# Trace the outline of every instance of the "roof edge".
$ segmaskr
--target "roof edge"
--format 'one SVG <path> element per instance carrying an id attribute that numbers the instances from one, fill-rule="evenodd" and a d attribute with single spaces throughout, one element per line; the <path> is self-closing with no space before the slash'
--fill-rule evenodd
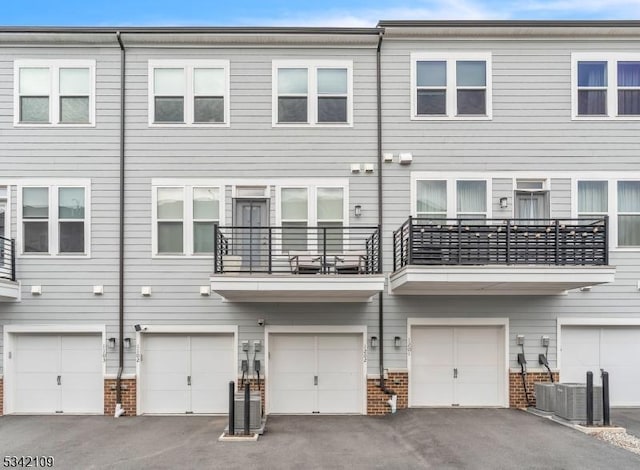
<path id="1" fill-rule="evenodd" d="M 0 26 L 0 33 L 76 33 L 81 34 L 114 33 L 118 32 L 130 34 L 134 33 L 151 34 L 240 34 L 332 34 L 355 35 L 378 35 L 381 31 L 379 27 L 366 28 L 350 27 L 200 27 L 196 26 L 174 27 L 78 27 L 56 26 Z"/>
<path id="2" fill-rule="evenodd" d="M 379 28 L 394 27 L 409 27 L 440 28 L 444 27 L 455 28 L 509 27 L 542 27 L 546 28 L 553 27 L 604 27 L 608 28 L 615 27 L 627 28 L 632 27 L 640 27 L 640 20 L 380 20 L 377 25 Z"/>

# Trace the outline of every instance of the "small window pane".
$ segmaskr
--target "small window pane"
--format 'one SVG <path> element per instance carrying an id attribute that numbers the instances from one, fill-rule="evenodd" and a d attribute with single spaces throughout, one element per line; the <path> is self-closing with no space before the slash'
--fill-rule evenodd
<path id="1" fill-rule="evenodd" d="M 282 251 L 302 251 L 307 250 L 307 222 L 282 222 Z"/>
<path id="2" fill-rule="evenodd" d="M 607 87 L 607 61 L 580 61 L 578 64 L 578 87 Z"/>
<path id="3" fill-rule="evenodd" d="M 608 208 L 608 185 L 607 181 L 578 181 L 578 210 L 579 214 L 590 213 L 607 212 Z"/>
<path id="4" fill-rule="evenodd" d="M 457 212 L 486 212 L 486 181 L 457 181 Z"/>
<path id="5" fill-rule="evenodd" d="M 183 254 L 183 226 L 182 222 L 158 222 L 158 253 L 166 253 Z"/>
<path id="6" fill-rule="evenodd" d="M 183 188 L 157 188 L 157 219 L 183 219 L 183 201 L 184 193 Z"/>
<path id="7" fill-rule="evenodd" d="M 326 245 L 326 251 L 329 253 L 343 253 L 343 237 L 344 231 L 342 226 L 342 222 L 319 222 L 318 225 L 319 228 L 318 233 L 318 246 L 324 248 Z"/>
<path id="8" fill-rule="evenodd" d="M 618 86 L 640 87 L 640 62 L 634 61 L 619 61 L 618 64 Z"/>
<path id="9" fill-rule="evenodd" d="M 24 252 L 27 253 L 48 253 L 48 222 L 23 222 Z"/>
<path id="10" fill-rule="evenodd" d="M 166 68 L 162 69 L 154 69 L 154 95 L 179 96 L 184 95 L 185 84 L 184 73 L 184 69 L 180 68 Z"/>
<path id="11" fill-rule="evenodd" d="M 49 212 L 48 196 L 49 192 L 48 188 L 23 188 L 22 207 L 23 205 L 23 218 L 48 218 Z"/>
<path id="12" fill-rule="evenodd" d="M 457 99 L 458 115 L 486 115 L 486 94 L 485 90 L 457 90 Z"/>
<path id="13" fill-rule="evenodd" d="M 442 115 L 446 114 L 446 90 L 417 90 L 417 115 Z"/>
<path id="14" fill-rule="evenodd" d="M 217 122 L 224 122 L 224 98 L 220 97 L 194 97 L 194 122 L 198 123 Z"/>
<path id="15" fill-rule="evenodd" d="M 224 69 L 220 68 L 212 68 L 210 69 L 194 69 L 194 91 L 196 95 L 221 96 L 225 95 L 225 78 Z"/>
<path id="16" fill-rule="evenodd" d="M 59 188 L 59 219 L 84 219 L 85 215 L 85 207 L 84 188 Z"/>
<path id="17" fill-rule="evenodd" d="M 280 97 L 278 100 L 278 122 L 282 123 L 293 122 L 307 122 L 308 118 L 307 99 L 306 97 Z"/>
<path id="18" fill-rule="evenodd" d="M 61 68 L 59 72 L 59 89 L 61 95 L 90 95 L 90 70 L 87 68 Z"/>
<path id="19" fill-rule="evenodd" d="M 434 212 L 446 212 L 446 181 L 417 181 L 417 212 L 423 213 Z"/>
<path id="20" fill-rule="evenodd" d="M 24 97 L 20 97 L 20 122 L 49 122 L 49 97 Z"/>
<path id="21" fill-rule="evenodd" d="M 20 76 L 19 91 L 21 95 L 44 95 L 48 96 L 50 92 L 50 73 L 49 68 L 20 68 Z"/>
<path id="22" fill-rule="evenodd" d="M 336 69 L 318 69 L 317 73 L 318 87 L 318 94 L 347 94 L 347 69 L 338 68 Z"/>
<path id="23" fill-rule="evenodd" d="M 193 188 L 193 215 L 194 219 L 198 219 L 219 220 L 219 188 Z"/>
<path id="24" fill-rule="evenodd" d="M 347 97 L 318 97 L 318 122 L 340 122 L 342 123 L 347 122 Z"/>
<path id="25" fill-rule="evenodd" d="M 84 222 L 60 222 L 59 225 L 59 253 L 84 253 Z"/>
<path id="26" fill-rule="evenodd" d="M 640 115 L 640 90 L 618 90 L 618 115 Z"/>
<path id="27" fill-rule="evenodd" d="M 486 61 L 458 61 L 456 64 L 456 82 L 457 86 L 486 86 Z"/>
<path id="28" fill-rule="evenodd" d="M 63 123 L 89 123 L 89 97 L 60 97 L 60 121 Z"/>
<path id="29" fill-rule="evenodd" d="M 278 94 L 306 94 L 308 91 L 308 72 L 306 68 L 282 68 L 278 70 Z"/>
<path id="30" fill-rule="evenodd" d="M 640 216 L 636 215 L 618 215 L 618 242 L 619 246 L 640 246 Z"/>
<path id="31" fill-rule="evenodd" d="M 621 212 L 636 212 L 640 213 L 640 181 L 618 181 L 618 210 Z"/>
<path id="32" fill-rule="evenodd" d="M 180 97 L 155 97 L 155 122 L 184 122 L 184 98 Z"/>
<path id="33" fill-rule="evenodd" d="M 343 219 L 343 188 L 317 188 L 317 220 L 339 220 Z"/>
<path id="34" fill-rule="evenodd" d="M 578 90 L 578 115 L 604 115 L 607 113 L 606 100 L 606 90 Z"/>
<path id="35" fill-rule="evenodd" d="M 304 188 L 284 188 L 281 190 L 282 204 L 282 219 L 291 220 L 307 220 L 308 214 L 308 207 L 307 190 Z"/>
<path id="36" fill-rule="evenodd" d="M 417 75 L 416 79 L 417 86 L 434 87 L 442 87 L 446 86 L 446 61 L 418 61 L 416 64 Z"/>
<path id="37" fill-rule="evenodd" d="M 214 222 L 194 222 L 194 253 L 200 254 L 201 253 L 213 253 L 214 237 Z"/>

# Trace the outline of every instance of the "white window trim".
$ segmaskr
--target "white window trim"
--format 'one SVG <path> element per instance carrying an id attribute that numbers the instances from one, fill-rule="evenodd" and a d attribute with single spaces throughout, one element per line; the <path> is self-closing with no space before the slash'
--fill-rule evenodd
<path id="1" fill-rule="evenodd" d="M 489 52 L 484 53 L 440 52 L 429 53 L 423 52 L 411 52 L 410 77 L 411 120 L 492 120 L 492 54 Z M 456 65 L 457 61 L 468 61 L 485 61 L 486 65 L 486 115 L 457 115 L 457 102 Z M 446 115 L 418 115 L 417 110 L 417 67 L 416 65 L 418 61 L 446 61 L 446 75 L 447 79 L 446 88 Z"/>
<path id="2" fill-rule="evenodd" d="M 193 189 L 205 187 L 210 188 L 217 188 L 219 191 L 219 214 L 218 225 L 224 225 L 225 221 L 225 186 L 219 180 L 195 180 L 187 182 L 183 180 L 153 180 L 152 186 L 152 258 L 157 259 L 182 259 L 186 257 L 197 259 L 211 259 L 213 254 L 209 253 L 197 254 L 194 253 L 193 238 L 194 231 L 193 230 L 194 221 L 193 216 Z M 182 254 L 162 254 L 158 253 L 158 229 L 157 206 L 157 190 L 160 188 L 178 188 L 183 190 L 183 215 L 182 219 L 183 227 L 183 250 Z"/>
<path id="3" fill-rule="evenodd" d="M 432 173 L 425 173 L 419 172 L 411 174 L 411 188 L 410 192 L 411 202 L 411 213 L 413 217 L 418 217 L 417 204 L 417 185 L 418 181 L 445 181 L 447 194 L 447 202 L 446 219 L 454 219 L 458 218 L 457 203 L 457 181 L 486 181 L 486 219 L 492 219 L 492 177 L 486 174 L 470 175 L 459 175 Z"/>
<path id="4" fill-rule="evenodd" d="M 622 61 L 640 61 L 640 53 L 624 53 L 606 52 L 604 51 L 600 53 L 595 52 L 583 53 L 571 53 L 571 112 L 572 120 L 640 120 L 640 115 L 618 115 L 618 103 L 617 62 Z M 607 115 L 578 115 L 578 93 L 577 78 L 578 68 L 577 64 L 581 61 L 598 61 L 607 62 Z"/>
<path id="5" fill-rule="evenodd" d="M 607 213 L 609 217 L 609 230 L 608 239 L 610 251 L 623 252 L 640 252 L 640 246 L 618 246 L 618 215 L 633 215 L 635 214 L 626 212 L 619 214 L 618 207 L 617 188 L 618 182 L 625 181 L 636 181 L 640 182 L 640 173 L 636 176 L 618 176 L 595 173 L 591 175 L 579 176 L 572 178 L 571 185 L 571 214 L 572 218 L 578 218 L 578 181 L 607 181 L 608 200 Z"/>
<path id="6" fill-rule="evenodd" d="M 274 60 L 272 63 L 272 127 L 307 127 L 311 126 L 324 127 L 353 127 L 353 103 L 354 99 L 353 86 L 353 61 L 349 60 L 338 61 L 330 60 Z M 317 70 L 325 68 L 345 68 L 347 71 L 347 122 L 341 123 L 331 123 L 318 122 L 317 117 L 317 103 L 319 95 L 317 91 Z M 307 111 L 307 122 L 301 123 L 278 123 L 278 68 L 304 68 L 308 70 L 307 77 L 308 82 L 307 95 L 308 102 Z"/>
<path id="7" fill-rule="evenodd" d="M 16 234 L 17 256 L 21 258 L 33 258 L 82 259 L 91 258 L 91 181 L 84 179 L 69 179 L 61 180 L 47 179 L 35 180 L 25 180 L 17 184 L 17 196 L 16 200 L 17 208 L 17 221 Z M 23 241 L 22 189 L 31 187 L 47 187 L 49 192 L 49 215 L 48 220 L 49 253 L 25 253 Z M 69 187 L 84 188 L 85 196 L 84 239 L 85 249 L 84 253 L 59 253 L 59 244 L 58 189 Z"/>
<path id="8" fill-rule="evenodd" d="M 14 127 L 94 127 L 96 126 L 96 60 L 72 60 L 68 59 L 60 60 L 31 59 L 14 60 Z M 59 110 L 59 100 L 60 96 L 59 89 L 59 72 L 60 68 L 88 68 L 90 76 L 89 119 L 89 123 L 64 123 L 60 122 Z M 20 68 L 27 68 L 29 67 L 48 68 L 50 76 L 49 105 L 49 122 L 36 123 L 32 122 L 20 122 L 20 86 L 19 72 Z"/>
<path id="9" fill-rule="evenodd" d="M 309 227 L 318 227 L 317 206 L 317 192 L 318 188 L 339 188 L 343 190 L 343 215 L 342 222 L 344 227 L 349 226 L 348 197 L 348 185 L 337 183 L 330 183 L 332 182 L 313 184 L 297 184 L 292 181 L 292 184 L 282 184 L 276 186 L 275 217 L 277 227 L 282 225 L 282 213 L 281 204 L 282 198 L 281 194 L 283 188 L 296 188 L 307 189 L 307 210 L 308 212 L 306 221 Z M 324 220 L 321 222 L 329 222 L 329 220 Z"/>
<path id="10" fill-rule="evenodd" d="M 149 60 L 148 65 L 148 127 L 230 127 L 230 64 L 229 60 Z M 223 68 L 225 77 L 225 91 L 223 96 L 224 102 L 224 122 L 216 123 L 194 123 L 194 101 L 193 70 L 199 68 Z M 154 70 L 157 68 L 180 68 L 184 69 L 185 84 L 184 105 L 184 122 L 179 123 L 165 122 L 154 122 L 155 113 Z"/>
<path id="11" fill-rule="evenodd" d="M 0 186 L 6 188 L 7 195 L 4 201 L 6 205 L 5 210 L 4 222 L 5 224 L 5 233 L 4 237 L 12 240 L 11 221 L 12 220 L 11 213 L 12 203 L 11 194 L 13 187 L 10 185 L 5 185 L 0 182 Z"/>

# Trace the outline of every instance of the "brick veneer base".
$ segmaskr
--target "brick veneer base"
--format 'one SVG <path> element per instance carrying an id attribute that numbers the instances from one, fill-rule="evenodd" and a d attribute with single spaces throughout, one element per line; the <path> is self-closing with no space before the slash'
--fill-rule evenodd
<path id="1" fill-rule="evenodd" d="M 387 402 L 391 396 L 382 391 L 380 387 L 380 379 L 367 379 L 367 415 L 383 415 L 392 412 Z M 385 383 L 387 389 L 393 390 L 397 395 L 397 409 L 404 409 L 408 407 L 408 373 L 389 373 Z"/>
<path id="2" fill-rule="evenodd" d="M 509 377 L 509 406 L 513 408 L 524 408 L 528 406 L 523 386 L 521 374 L 518 372 L 510 372 Z M 535 389 L 534 384 L 544 382 L 542 383 L 550 382 L 548 373 L 544 372 L 533 372 L 527 374 L 526 381 L 528 394 L 531 404 L 535 406 Z M 554 381 L 559 382 L 559 372 L 553 372 Z"/>
<path id="3" fill-rule="evenodd" d="M 136 379 L 121 379 L 122 392 L 121 396 L 122 400 L 122 405 L 125 411 L 124 416 L 136 416 Z M 113 416 L 115 414 L 116 398 L 116 379 L 106 379 L 104 382 L 104 414 Z"/>
<path id="4" fill-rule="evenodd" d="M 248 379 L 244 381 L 250 383 L 250 391 L 255 392 L 260 391 L 262 405 L 262 409 L 265 410 L 265 381 L 261 376 L 260 383 L 260 389 L 258 389 L 258 383 L 257 379 Z M 237 392 L 243 392 L 244 390 L 243 386 L 239 378 L 236 383 L 237 383 Z"/>

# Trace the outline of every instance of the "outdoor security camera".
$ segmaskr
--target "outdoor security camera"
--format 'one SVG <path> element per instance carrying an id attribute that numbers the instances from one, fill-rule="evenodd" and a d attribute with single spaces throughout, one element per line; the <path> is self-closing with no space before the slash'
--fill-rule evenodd
<path id="1" fill-rule="evenodd" d="M 265 320 L 261 318 L 262 319 L 258 319 L 258 325 L 262 327 L 263 326 L 265 325 Z"/>
<path id="2" fill-rule="evenodd" d="M 136 324 L 135 323 L 134 328 L 136 332 L 145 331 L 147 330 L 147 326 L 141 326 L 140 324 Z"/>

